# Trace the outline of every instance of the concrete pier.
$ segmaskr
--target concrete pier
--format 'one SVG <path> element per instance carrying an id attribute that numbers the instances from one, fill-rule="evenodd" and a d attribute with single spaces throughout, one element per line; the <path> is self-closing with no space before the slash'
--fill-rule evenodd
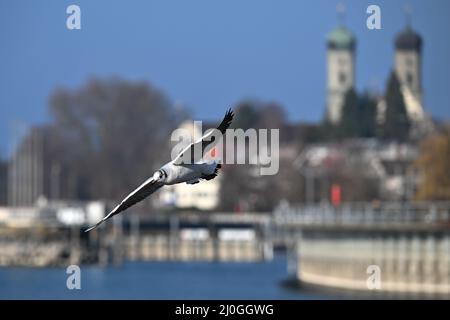
<path id="1" fill-rule="evenodd" d="M 436 295 L 450 295 L 450 232 L 441 230 L 430 232 L 400 231 L 395 233 L 375 231 L 371 232 L 365 231 L 362 235 L 356 230 L 348 230 L 343 231 L 331 230 L 322 231 L 314 230 L 303 230 L 297 249 L 298 261 L 297 276 L 300 281 L 306 283 L 343 289 L 400 293 Z M 374 270 L 379 270 L 379 288 L 370 284 L 374 276 Z"/>
<path id="2" fill-rule="evenodd" d="M 346 206 L 338 208 L 323 206 L 300 208 L 286 208 L 276 214 L 277 228 L 286 229 L 296 244 L 290 247 L 295 251 L 297 268 L 296 275 L 301 284 L 345 290 L 360 291 L 369 294 L 378 292 L 401 296 L 407 295 L 431 297 L 439 296 L 450 297 L 450 205 L 446 204 L 425 206 L 394 204 L 379 205 L 375 208 L 368 204 L 364 206 Z"/>

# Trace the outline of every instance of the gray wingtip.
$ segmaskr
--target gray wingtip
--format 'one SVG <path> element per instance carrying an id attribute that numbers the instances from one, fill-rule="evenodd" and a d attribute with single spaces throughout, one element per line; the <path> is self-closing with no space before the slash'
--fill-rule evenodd
<path id="1" fill-rule="evenodd" d="M 94 225 L 87 228 L 84 232 L 86 233 L 98 227 L 103 221 L 103 220 L 99 222 Z"/>

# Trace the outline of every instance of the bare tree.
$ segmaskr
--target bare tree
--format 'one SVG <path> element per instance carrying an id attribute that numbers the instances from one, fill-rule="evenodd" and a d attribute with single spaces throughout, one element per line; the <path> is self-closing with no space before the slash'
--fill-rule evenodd
<path id="1" fill-rule="evenodd" d="M 179 122 L 178 115 L 165 95 L 149 84 L 141 82 L 132 83 L 116 78 L 105 80 L 93 79 L 84 86 L 77 90 L 59 89 L 51 96 L 50 103 L 52 122 L 49 126 L 51 133 L 49 152 L 52 156 L 52 161 L 61 168 L 64 183 L 65 196 L 71 198 L 96 198 L 116 199 L 122 197 L 131 189 L 141 183 L 146 176 L 150 175 L 168 151 L 170 133 Z"/>

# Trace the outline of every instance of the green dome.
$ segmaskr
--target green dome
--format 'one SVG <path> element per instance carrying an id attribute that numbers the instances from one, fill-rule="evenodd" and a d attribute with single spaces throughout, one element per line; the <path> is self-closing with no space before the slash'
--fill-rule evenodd
<path id="1" fill-rule="evenodd" d="M 338 27 L 328 34 L 327 39 L 328 47 L 331 49 L 346 49 L 353 50 L 356 42 L 355 38 L 349 30 L 342 26 Z"/>

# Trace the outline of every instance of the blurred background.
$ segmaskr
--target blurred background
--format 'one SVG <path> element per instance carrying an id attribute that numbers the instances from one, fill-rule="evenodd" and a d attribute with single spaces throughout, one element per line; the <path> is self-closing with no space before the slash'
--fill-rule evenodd
<path id="1" fill-rule="evenodd" d="M 1 1 L 0 8 L 0 299 L 61 299 L 97 298 L 116 299 L 295 299 L 376 298 L 450 298 L 450 91 L 448 87 L 450 46 L 445 35 L 450 26 L 448 1 L 283 1 L 128 1 L 20 1 Z M 277 175 L 261 176 L 257 165 L 225 165 L 216 179 L 193 186 L 184 184 L 165 188 L 88 235 L 82 231 L 108 211 L 170 158 L 172 130 L 181 127 L 194 131 L 192 120 L 203 120 L 203 130 L 216 126 L 230 106 L 236 113 L 232 128 L 280 129 L 279 166 Z M 68 290 L 66 268 L 73 264 L 81 266 L 81 290 Z M 366 8 L 373 3 L 381 8 L 381 29 L 368 29 Z M 67 6 L 77 4 L 81 11 L 81 29 L 67 29 Z"/>

